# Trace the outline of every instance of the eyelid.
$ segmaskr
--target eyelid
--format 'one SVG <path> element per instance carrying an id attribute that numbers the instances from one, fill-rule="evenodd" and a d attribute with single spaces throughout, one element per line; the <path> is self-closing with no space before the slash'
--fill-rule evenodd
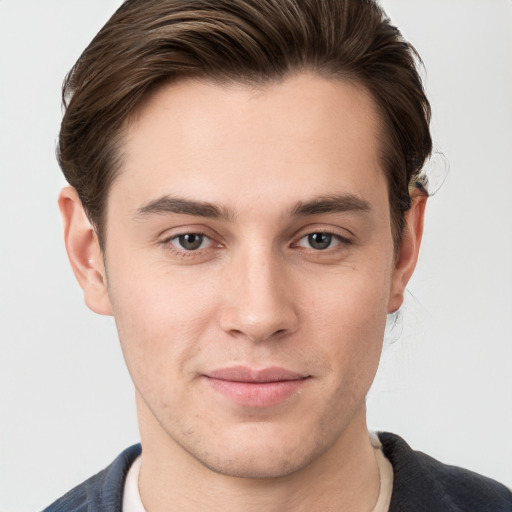
<path id="1" fill-rule="evenodd" d="M 201 234 L 207 237 L 215 239 L 219 236 L 214 230 L 207 226 L 203 224 L 197 224 L 194 223 L 190 224 L 181 224 L 170 227 L 170 226 L 167 227 L 158 232 L 157 237 L 161 240 L 165 239 L 169 239 L 177 236 L 189 234 Z"/>

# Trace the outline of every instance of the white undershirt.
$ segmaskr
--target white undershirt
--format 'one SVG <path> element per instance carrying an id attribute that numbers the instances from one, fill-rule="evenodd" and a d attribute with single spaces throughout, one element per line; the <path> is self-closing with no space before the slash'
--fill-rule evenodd
<path id="1" fill-rule="evenodd" d="M 125 481 L 122 508 L 122 512 L 146 512 L 142 503 L 138 487 L 138 480 L 141 460 L 141 456 L 139 455 L 132 464 L 129 470 Z"/>
<path id="2" fill-rule="evenodd" d="M 383 452 L 381 443 L 376 433 L 370 431 L 370 438 L 374 451 L 379 469 L 380 485 L 379 495 L 375 506 L 372 512 L 388 512 L 391 499 L 393 484 L 393 468 L 389 460 L 385 456 Z"/>
<path id="3" fill-rule="evenodd" d="M 391 498 L 393 483 L 393 469 L 391 464 L 387 458 L 383 455 L 381 443 L 376 434 L 370 433 L 371 443 L 374 448 L 380 476 L 380 489 L 378 498 L 375 506 L 372 512 L 388 512 Z M 146 512 L 142 503 L 138 487 L 138 482 L 141 460 L 141 455 L 135 459 L 130 468 L 127 475 L 124 488 L 122 512 Z"/>

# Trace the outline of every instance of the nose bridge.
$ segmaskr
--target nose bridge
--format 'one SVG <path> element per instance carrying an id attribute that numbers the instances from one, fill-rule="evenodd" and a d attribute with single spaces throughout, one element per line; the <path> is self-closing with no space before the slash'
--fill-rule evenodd
<path id="1" fill-rule="evenodd" d="M 290 333 L 296 330 L 298 326 L 298 318 L 294 307 L 290 285 L 290 276 L 285 263 L 271 246 L 261 243 L 240 251 L 232 262 L 229 291 L 227 290 L 227 302 L 222 313 L 222 328 L 232 334 L 243 335 L 253 341 L 262 341 L 278 334 Z"/>

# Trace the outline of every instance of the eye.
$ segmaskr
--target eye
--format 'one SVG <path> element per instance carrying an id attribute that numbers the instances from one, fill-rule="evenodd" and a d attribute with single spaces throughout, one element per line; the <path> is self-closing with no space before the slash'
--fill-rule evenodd
<path id="1" fill-rule="evenodd" d="M 341 243 L 342 239 L 339 235 L 336 235 L 332 233 L 322 232 L 314 232 L 316 233 L 311 233 L 301 238 L 298 243 L 298 246 L 307 248 L 311 248 L 319 251 L 328 249 L 336 246 Z"/>
<path id="2" fill-rule="evenodd" d="M 188 233 L 184 234 L 178 235 L 169 240 L 170 244 L 176 248 L 180 250 L 191 251 L 195 251 L 199 249 L 205 248 L 211 241 L 209 238 L 202 234 L 198 233 Z"/>

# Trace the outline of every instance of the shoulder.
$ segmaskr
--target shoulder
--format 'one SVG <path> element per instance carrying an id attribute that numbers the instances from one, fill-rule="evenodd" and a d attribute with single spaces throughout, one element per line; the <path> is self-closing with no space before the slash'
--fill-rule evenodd
<path id="1" fill-rule="evenodd" d="M 392 464 L 394 472 L 393 492 L 391 501 L 390 512 L 399 512 L 408 510 L 436 512 L 452 511 L 493 512 L 512 512 L 512 492 L 503 485 L 491 479 L 462 468 L 444 464 L 421 452 L 415 451 L 400 437 L 390 433 L 379 433 L 378 436 L 382 444 L 383 452 Z"/>
<path id="2" fill-rule="evenodd" d="M 123 451 L 107 468 L 93 476 L 67 493 L 44 510 L 43 512 L 118 512 L 121 510 L 125 478 L 128 471 L 132 463 L 141 452 L 141 445 L 137 444 Z"/>

